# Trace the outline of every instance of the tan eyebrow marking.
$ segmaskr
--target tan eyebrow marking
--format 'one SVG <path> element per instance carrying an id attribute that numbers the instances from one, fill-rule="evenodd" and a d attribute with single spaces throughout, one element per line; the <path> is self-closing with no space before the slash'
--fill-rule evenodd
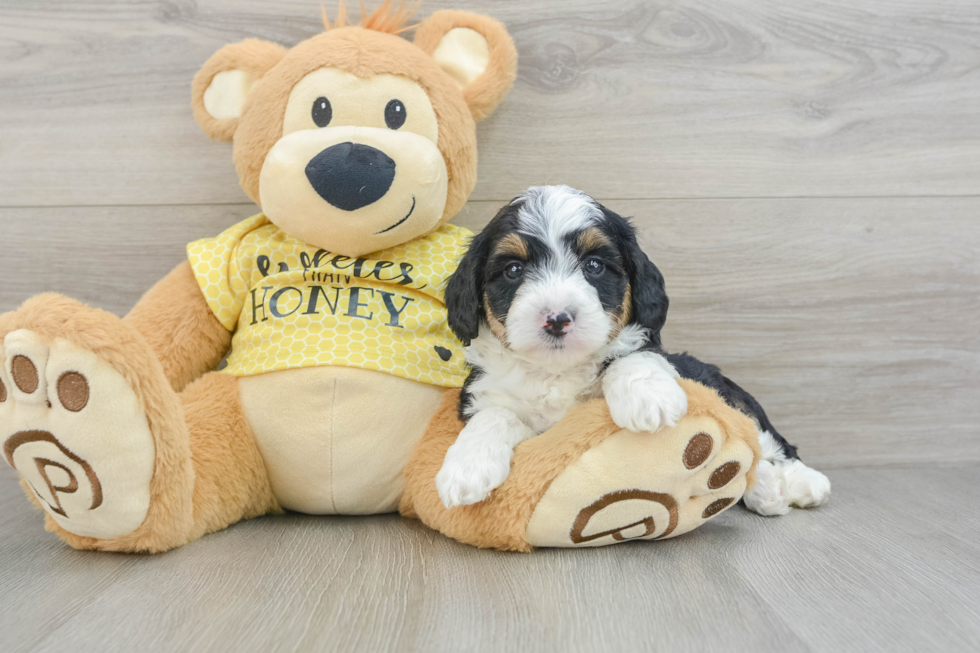
<path id="1" fill-rule="evenodd" d="M 582 250 L 587 251 L 604 246 L 608 246 L 612 244 L 608 236 L 599 229 L 595 227 L 589 227 L 580 233 L 578 237 L 578 242 L 579 246 Z"/>
<path id="2" fill-rule="evenodd" d="M 526 260 L 529 255 L 528 245 L 522 237 L 515 233 L 510 233 L 500 240 L 494 251 L 494 255 L 507 254 L 513 255 Z"/>

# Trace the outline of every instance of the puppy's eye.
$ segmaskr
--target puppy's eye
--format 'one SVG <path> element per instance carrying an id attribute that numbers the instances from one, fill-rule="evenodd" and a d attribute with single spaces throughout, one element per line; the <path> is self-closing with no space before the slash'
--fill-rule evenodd
<path id="1" fill-rule="evenodd" d="M 386 124 L 390 129 L 396 130 L 403 126 L 406 120 L 407 116 L 406 110 L 404 105 L 399 99 L 393 99 L 386 106 L 384 115 Z"/>
<path id="2" fill-rule="evenodd" d="M 313 104 L 311 113 L 314 123 L 319 127 L 324 127 L 328 125 L 332 118 L 332 107 L 329 101 L 326 97 L 321 96 L 316 99 Z"/>
<path id="3" fill-rule="evenodd" d="M 508 263 L 504 270 L 504 276 L 511 281 L 515 281 L 521 278 L 525 272 L 522 264 L 516 261 L 512 262 Z"/>
<path id="4" fill-rule="evenodd" d="M 597 276 L 603 273 L 605 269 L 605 264 L 599 259 L 595 257 L 590 257 L 584 262 L 583 267 L 585 274 L 593 276 Z"/>

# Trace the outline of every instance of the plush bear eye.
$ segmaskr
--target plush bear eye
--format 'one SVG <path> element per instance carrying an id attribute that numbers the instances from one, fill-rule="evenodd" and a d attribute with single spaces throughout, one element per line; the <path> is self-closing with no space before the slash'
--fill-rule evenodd
<path id="1" fill-rule="evenodd" d="M 319 127 L 324 127 L 328 125 L 332 118 L 332 107 L 329 101 L 326 97 L 321 96 L 314 101 L 311 112 L 314 123 Z"/>
<path id="2" fill-rule="evenodd" d="M 386 106 L 384 115 L 386 124 L 390 129 L 396 130 L 403 126 L 407 117 L 405 106 L 399 99 L 392 99 Z"/>

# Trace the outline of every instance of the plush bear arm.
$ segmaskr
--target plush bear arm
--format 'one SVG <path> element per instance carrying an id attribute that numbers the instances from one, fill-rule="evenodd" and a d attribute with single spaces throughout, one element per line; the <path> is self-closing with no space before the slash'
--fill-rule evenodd
<path id="1" fill-rule="evenodd" d="M 174 390 L 180 392 L 185 386 L 205 373 L 215 369 L 230 347 L 231 335 L 211 311 L 187 261 L 184 261 L 146 293 L 123 320 L 138 330 L 158 357 Z"/>

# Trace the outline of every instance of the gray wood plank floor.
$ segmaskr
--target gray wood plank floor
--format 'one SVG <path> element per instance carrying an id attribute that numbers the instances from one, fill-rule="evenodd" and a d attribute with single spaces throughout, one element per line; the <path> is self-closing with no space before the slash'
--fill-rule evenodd
<path id="1" fill-rule="evenodd" d="M 672 304 L 664 342 L 717 363 L 755 394 L 809 462 L 828 471 L 835 489 L 828 506 L 769 520 L 736 508 L 692 534 L 668 542 L 516 555 L 473 550 L 396 516 L 324 519 L 294 515 L 254 520 L 156 558 L 75 552 L 45 531 L 5 465 L 0 473 L 0 651 L 88 650 L 707 651 L 971 651 L 980 649 L 980 183 L 980 5 L 956 0 L 817 0 L 762 3 L 745 0 L 571 0 L 556 2 L 426 0 L 421 12 L 464 7 L 506 21 L 520 52 L 519 79 L 500 110 L 480 126 L 480 180 L 458 223 L 478 230 L 504 201 L 532 183 L 569 183 L 636 219 L 646 248 L 665 273 Z M 257 36 L 290 45 L 320 31 L 319 2 L 249 0 L 0 0 L 0 312 L 43 290 L 59 291 L 120 314 L 182 257 L 186 242 L 216 233 L 255 212 L 238 187 L 228 145 L 209 142 L 195 126 L 189 110 L 189 79 L 208 56 L 226 42 Z"/>
<path id="2" fill-rule="evenodd" d="M 737 507 L 689 535 L 661 543 L 632 543 L 592 550 L 544 550 L 525 555 L 475 550 L 434 533 L 417 523 L 393 515 L 353 519 L 289 515 L 243 523 L 165 555 L 148 557 L 73 551 L 39 528 L 41 515 L 27 505 L 14 483 L 0 484 L 0 582 L 4 589 L 0 631 L 10 650 L 479 651 L 971 651 L 980 646 L 980 528 L 975 508 L 980 499 L 976 465 L 830 470 L 836 493 L 827 506 L 778 518 L 763 518 Z"/>

